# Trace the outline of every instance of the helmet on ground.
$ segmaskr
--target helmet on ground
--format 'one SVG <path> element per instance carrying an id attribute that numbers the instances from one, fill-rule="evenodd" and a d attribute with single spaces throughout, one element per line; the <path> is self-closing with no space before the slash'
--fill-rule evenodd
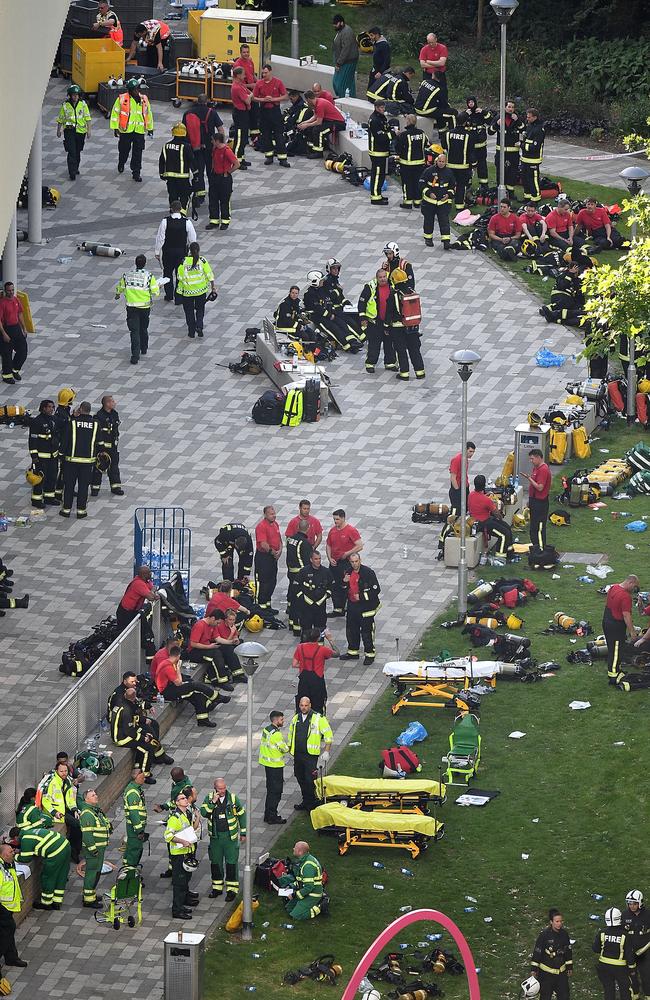
<path id="1" fill-rule="evenodd" d="M 96 457 L 96 465 L 99 470 L 103 473 L 108 472 L 111 462 L 111 457 L 109 453 L 105 451 L 99 451 Z"/>
<path id="2" fill-rule="evenodd" d="M 308 281 L 311 286 L 317 287 L 324 279 L 325 275 L 321 271 L 317 270 L 310 270 L 306 276 Z"/>
<path id="3" fill-rule="evenodd" d="M 524 997 L 529 998 L 533 998 L 538 996 L 541 988 L 539 982 L 536 977 L 531 976 L 522 983 L 521 986 Z"/>
<path id="4" fill-rule="evenodd" d="M 605 925 L 608 927 L 613 927 L 620 926 L 622 919 L 621 911 L 615 907 L 610 907 L 605 913 Z"/>
<path id="5" fill-rule="evenodd" d="M 73 84 L 68 87 L 67 91 L 67 95 L 70 96 L 77 95 L 81 95 L 82 92 L 80 86 Z"/>
<path id="6" fill-rule="evenodd" d="M 542 419 L 540 415 L 535 411 L 530 411 L 527 417 L 528 423 L 530 427 L 538 427 L 542 424 Z"/>
<path id="7" fill-rule="evenodd" d="M 525 507 L 522 512 L 516 512 L 513 516 L 512 527 L 519 529 L 524 528 L 529 523 L 530 517 L 529 507 Z"/>
<path id="8" fill-rule="evenodd" d="M 536 257 L 539 249 L 538 242 L 534 239 L 527 238 L 522 241 L 520 249 L 522 256 L 532 258 Z"/>
<path id="9" fill-rule="evenodd" d="M 69 405 L 76 397 L 76 392 L 71 388 L 67 387 L 60 390 L 57 397 L 57 403 L 64 406 Z"/>
<path id="10" fill-rule="evenodd" d="M 639 890 L 635 889 L 628 892 L 626 896 L 625 900 L 627 904 L 634 903 L 641 905 L 643 905 L 643 893 Z"/>
<path id="11" fill-rule="evenodd" d="M 198 869 L 199 865 L 198 861 L 195 857 L 191 856 L 183 856 L 183 867 L 184 871 L 190 874 L 194 873 Z"/>
<path id="12" fill-rule="evenodd" d="M 335 258 L 329 258 L 326 263 L 326 269 L 327 273 L 330 273 L 332 268 L 335 267 L 340 269 L 342 265 L 340 261 Z"/>
<path id="13" fill-rule="evenodd" d="M 637 385 L 637 389 L 639 392 L 647 394 L 650 393 L 650 379 L 646 378 L 641 378 Z"/>
<path id="14" fill-rule="evenodd" d="M 571 517 L 569 513 L 561 509 L 556 509 L 551 514 L 549 519 L 555 526 L 568 526 L 571 522 Z"/>
<path id="15" fill-rule="evenodd" d="M 247 630 L 252 633 L 260 632 L 264 627 L 264 621 L 259 615 L 255 614 L 245 620 L 244 625 Z"/>
<path id="16" fill-rule="evenodd" d="M 395 257 L 399 257 L 400 251 L 399 246 L 396 242 L 392 241 L 386 244 L 383 249 L 384 254 L 387 254 L 389 251 L 393 253 Z"/>
<path id="17" fill-rule="evenodd" d="M 506 628 L 513 630 L 520 630 L 523 624 L 523 619 L 513 613 L 511 613 L 506 620 Z"/>
<path id="18" fill-rule="evenodd" d="M 25 475 L 26 481 L 32 486 L 38 485 L 43 482 L 44 477 L 43 473 L 38 470 L 32 466 L 27 469 Z"/>
<path id="19" fill-rule="evenodd" d="M 126 83 L 127 90 L 133 90 L 137 89 L 140 85 L 141 81 L 137 78 L 130 78 Z"/>
<path id="20" fill-rule="evenodd" d="M 187 128 L 183 122 L 178 122 L 173 125 L 171 130 L 172 136 L 179 137 L 183 137 L 187 136 Z"/>

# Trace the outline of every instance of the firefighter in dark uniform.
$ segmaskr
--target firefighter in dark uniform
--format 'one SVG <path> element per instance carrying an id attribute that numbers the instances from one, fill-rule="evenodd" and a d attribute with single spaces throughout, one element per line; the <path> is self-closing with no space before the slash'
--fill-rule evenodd
<path id="1" fill-rule="evenodd" d="M 519 176 L 519 140 L 522 123 L 515 111 L 515 102 L 510 100 L 505 103 L 504 162 L 504 171 L 505 177 L 504 184 L 508 197 L 514 197 L 515 191 L 515 186 L 518 182 Z M 497 181 L 497 185 L 501 185 L 500 174 L 500 118 L 497 118 L 490 131 L 496 135 L 496 142 L 495 161 Z"/>
<path id="2" fill-rule="evenodd" d="M 415 277 L 412 265 L 405 258 L 401 258 L 399 245 L 392 240 L 384 245 L 383 252 L 386 258 L 388 275 L 391 276 L 394 270 L 398 268 L 404 272 L 407 276 L 407 280 L 400 291 L 415 292 Z"/>
<path id="3" fill-rule="evenodd" d="M 417 124 L 417 117 L 414 113 L 406 116 L 406 125 L 404 130 L 397 136 L 395 150 L 399 160 L 403 199 L 399 208 L 411 210 L 421 204 L 421 198 L 419 180 L 425 165 L 426 157 L 429 147 L 429 142 L 425 133 Z"/>
<path id="4" fill-rule="evenodd" d="M 471 165 L 474 159 L 473 144 L 473 134 L 468 125 L 468 115 L 462 111 L 457 117 L 456 124 L 449 128 L 447 135 L 447 145 L 448 167 L 453 173 L 455 180 L 455 207 L 458 212 L 464 208 L 466 190 L 471 181 Z"/>
<path id="5" fill-rule="evenodd" d="M 291 285 L 288 296 L 279 303 L 274 313 L 274 323 L 276 332 L 285 334 L 292 338 L 298 337 L 301 324 L 301 316 L 302 308 L 300 300 L 300 288 L 296 285 Z"/>
<path id="6" fill-rule="evenodd" d="M 521 180 L 525 199 L 535 202 L 541 201 L 540 182 L 540 168 L 543 157 L 545 131 L 539 119 L 539 112 L 534 108 L 529 108 L 526 113 L 526 124 L 521 134 L 520 147 L 520 164 Z"/>
<path id="7" fill-rule="evenodd" d="M 375 273 L 375 278 L 365 284 L 359 297 L 358 310 L 362 328 L 365 332 L 367 344 L 365 371 L 370 374 L 374 373 L 382 348 L 384 355 L 384 366 L 386 370 L 397 371 L 395 349 L 392 337 L 392 322 L 400 317 L 399 306 L 388 280 L 388 272 L 384 267 Z"/>
<path id="8" fill-rule="evenodd" d="M 421 210 L 423 217 L 423 236 L 426 245 L 432 248 L 435 222 L 437 218 L 443 250 L 450 251 L 450 210 L 455 188 L 455 179 L 453 173 L 447 166 L 447 156 L 443 153 L 437 156 L 434 164 L 430 167 L 426 168 L 420 179 L 419 183 L 421 194 Z"/>
<path id="9" fill-rule="evenodd" d="M 390 273 L 389 280 L 394 290 L 395 305 L 399 312 L 399 316 L 392 323 L 392 336 L 397 357 L 398 369 L 396 378 L 403 381 L 410 380 L 409 360 L 413 367 L 416 379 L 420 380 L 426 377 L 421 350 L 421 339 L 419 326 L 406 326 L 403 319 L 402 304 L 403 296 L 413 290 L 407 272 L 398 266 Z"/>
<path id="10" fill-rule="evenodd" d="M 556 278 L 554 287 L 552 291 L 550 304 L 541 307 L 539 312 L 548 322 L 561 323 L 572 326 L 582 326 L 581 321 L 584 314 L 585 296 L 582 289 L 581 274 L 585 267 L 591 267 L 591 262 L 588 257 L 584 257 L 585 262 L 583 266 L 575 260 Z M 576 255 L 574 250 L 571 255 Z"/>
<path id="11" fill-rule="evenodd" d="M 627 936 L 632 939 L 636 961 L 636 969 L 632 974 L 632 990 L 633 996 L 650 998 L 650 916 L 643 904 L 643 893 L 637 889 L 629 891 L 626 897 L 627 909 L 623 915 L 623 928 Z"/>
<path id="12" fill-rule="evenodd" d="M 326 263 L 326 274 L 323 285 L 323 289 L 327 296 L 337 318 L 361 344 L 365 341 L 365 335 L 361 330 L 358 318 L 353 312 L 346 311 L 346 307 L 350 307 L 351 303 L 345 294 L 340 282 L 341 263 L 335 258 L 329 258 Z"/>
<path id="13" fill-rule="evenodd" d="M 312 270 L 307 273 L 308 286 L 303 296 L 304 309 L 310 321 L 325 334 L 342 350 L 355 352 L 359 350 L 361 345 L 358 339 L 336 313 L 324 288 L 325 274 L 318 270 Z"/>
<path id="14" fill-rule="evenodd" d="M 627 637 L 631 642 L 637 638 L 632 618 L 632 595 L 638 587 L 639 583 L 638 578 L 634 575 L 630 575 L 619 584 L 614 584 L 609 587 L 606 598 L 606 604 L 602 621 L 602 626 L 607 646 L 608 658 L 608 677 L 610 686 L 616 685 L 616 680 L 620 670 L 623 649 Z"/>
<path id="15" fill-rule="evenodd" d="M 332 575 L 329 568 L 322 566 L 322 560 L 321 553 L 315 549 L 311 554 L 308 564 L 298 573 L 296 581 L 296 589 L 299 606 L 299 620 L 302 640 L 310 629 L 315 628 L 322 632 L 327 626 L 327 601 L 332 595 Z"/>
<path id="16" fill-rule="evenodd" d="M 603 988 L 604 1000 L 628 1000 L 632 999 L 631 978 L 636 968 L 636 961 L 634 951 L 634 935 L 627 933 L 622 924 L 622 913 L 616 908 L 612 907 L 605 912 L 605 929 L 597 932 L 591 949 L 598 955 L 597 974 Z"/>
<path id="17" fill-rule="evenodd" d="M 159 159 L 159 177 L 166 182 L 170 206 L 174 201 L 180 201 L 182 214 L 187 214 L 195 179 L 197 175 L 197 166 L 194 152 L 187 138 L 187 128 L 182 122 L 178 122 L 172 126 L 172 139 L 164 144 Z"/>
<path id="18" fill-rule="evenodd" d="M 438 133 L 439 139 L 439 143 L 445 152 L 448 152 L 448 131 L 455 126 L 458 118 L 458 111 L 448 106 L 443 108 L 439 108 L 435 116 L 435 123 Z"/>
<path id="19" fill-rule="evenodd" d="M 373 81 L 368 90 L 367 99 L 373 102 L 383 101 L 400 105 L 400 113 L 407 113 L 414 107 L 414 98 L 410 88 L 410 82 L 415 75 L 414 69 L 409 66 L 400 73 L 388 71 Z"/>
<path id="20" fill-rule="evenodd" d="M 365 655 L 363 665 L 370 665 L 376 657 L 375 640 L 375 617 L 381 606 L 379 595 L 381 590 L 376 574 L 371 568 L 361 563 L 361 556 L 354 552 L 349 558 L 350 569 L 344 574 L 343 581 L 347 588 L 347 601 L 346 624 L 347 652 L 340 657 L 343 660 L 355 660 L 359 658 L 361 641 L 363 645 Z"/>
<path id="21" fill-rule="evenodd" d="M 417 115 L 425 117 L 434 117 L 440 111 L 441 92 L 441 88 L 438 82 L 432 78 L 425 78 L 422 82 L 415 97 L 414 104 L 414 110 Z"/>
<path id="22" fill-rule="evenodd" d="M 82 402 L 68 424 L 61 449 L 63 457 L 63 503 L 58 515 L 68 518 L 70 517 L 75 490 L 77 491 L 77 518 L 85 518 L 87 514 L 87 498 L 97 454 L 98 423 L 92 415 L 90 403 Z"/>
<path id="23" fill-rule="evenodd" d="M 54 419 L 55 403 L 51 400 L 41 400 L 38 414 L 29 421 L 29 450 L 33 469 L 42 473 L 43 478 L 41 482 L 32 486 L 31 501 L 33 507 L 42 508 L 46 505 L 59 506 L 60 501 L 55 498 L 55 490 L 57 482 L 59 445 L 56 425 Z"/>
<path id="24" fill-rule="evenodd" d="M 569 1000 L 569 977 L 573 969 L 572 950 L 569 936 L 564 927 L 563 915 L 557 910 L 551 908 L 547 925 L 536 940 L 531 960 L 531 975 L 537 979 L 540 985 L 539 1000 L 550 1000 L 553 995 L 559 1000 Z"/>
<path id="25" fill-rule="evenodd" d="M 253 564 L 253 543 L 250 533 L 244 524 L 235 522 L 221 526 L 214 540 L 214 544 L 221 558 L 222 576 L 224 580 L 231 581 L 250 576 Z M 238 556 L 237 577 L 234 572 L 234 555 L 236 551 Z"/>
<path id="26" fill-rule="evenodd" d="M 391 135 L 385 111 L 385 101 L 377 101 L 374 106 L 374 110 L 369 117 L 368 124 L 368 148 L 371 164 L 370 187 L 370 200 L 373 205 L 388 205 L 388 198 L 383 196 L 382 190 L 386 175 L 388 158 L 391 145 Z"/>
<path id="27" fill-rule="evenodd" d="M 300 521 L 298 532 L 286 538 L 286 560 L 288 581 L 287 598 L 287 607 L 289 627 L 295 636 L 300 636 L 301 632 L 300 621 L 300 602 L 298 596 L 298 577 L 300 573 L 309 563 L 313 549 L 307 538 L 307 532 L 310 524 L 306 521 Z"/>
<path id="28" fill-rule="evenodd" d="M 110 458 L 110 466 L 108 470 L 108 476 L 111 493 L 118 496 L 123 496 L 124 492 L 120 479 L 118 443 L 119 443 L 119 432 L 120 418 L 115 406 L 115 401 L 112 395 L 104 395 L 102 399 L 102 405 L 95 415 L 99 429 L 97 439 L 97 452 L 107 452 Z M 91 488 L 91 496 L 99 495 L 102 477 L 102 472 L 96 464 L 92 472 Z"/>
<path id="29" fill-rule="evenodd" d="M 71 407 L 72 403 L 76 397 L 76 391 L 70 388 L 64 388 L 59 391 L 57 398 L 57 405 L 53 417 L 56 431 L 58 446 L 58 472 L 55 490 L 55 499 L 61 502 L 63 494 L 63 457 L 61 448 L 63 443 L 69 422 L 71 418 Z"/>
<path id="30" fill-rule="evenodd" d="M 309 149 L 304 131 L 299 130 L 297 126 L 312 116 L 312 112 L 299 91 L 291 89 L 288 93 L 290 105 L 283 114 L 283 127 L 288 156 L 306 155 Z"/>
<path id="31" fill-rule="evenodd" d="M 139 767 L 146 775 L 146 783 L 154 785 L 155 781 L 151 776 L 151 766 L 153 755 L 164 757 L 164 752 L 159 741 L 149 732 L 138 724 L 140 707 L 136 704 L 137 697 L 135 688 L 129 688 L 125 692 L 123 701 L 116 705 L 111 714 L 110 724 L 112 741 L 116 746 L 125 747 L 133 750 L 133 766 Z"/>
<path id="32" fill-rule="evenodd" d="M 488 128 L 491 124 L 492 116 L 490 112 L 479 107 L 476 96 L 468 96 L 466 100 L 468 120 L 467 126 L 472 136 L 472 155 L 471 168 L 476 170 L 478 182 L 483 190 L 488 184 L 487 149 L 487 142 Z"/>

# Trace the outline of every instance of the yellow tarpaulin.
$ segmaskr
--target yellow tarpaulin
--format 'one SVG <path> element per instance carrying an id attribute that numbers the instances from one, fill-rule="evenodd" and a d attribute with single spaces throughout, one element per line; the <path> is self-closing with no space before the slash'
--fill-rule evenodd
<path id="1" fill-rule="evenodd" d="M 434 838 L 442 825 L 432 818 L 415 813 L 403 814 L 385 811 L 377 812 L 368 812 L 349 808 L 336 803 L 327 803 L 311 811 L 311 819 L 314 829 L 320 829 L 331 826 L 347 829 L 408 834 L 415 833 Z"/>

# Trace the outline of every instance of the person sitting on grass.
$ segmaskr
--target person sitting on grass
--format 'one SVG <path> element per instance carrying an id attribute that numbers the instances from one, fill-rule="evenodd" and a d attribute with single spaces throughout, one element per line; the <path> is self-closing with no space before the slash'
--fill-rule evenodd
<path id="1" fill-rule="evenodd" d="M 498 211 L 488 222 L 488 236 L 492 247 L 502 260 L 514 260 L 518 252 L 521 242 L 521 224 L 519 219 L 511 210 L 511 204 L 509 199 L 505 198 L 500 201 Z"/>
<path id="2" fill-rule="evenodd" d="M 589 197 L 586 201 L 585 207 L 578 212 L 576 219 L 576 226 L 575 233 L 581 245 L 588 242 L 591 253 L 598 253 L 604 250 L 617 249 L 623 248 L 626 244 L 619 232 L 612 227 L 610 217 L 606 208 L 599 205 L 596 197 Z"/>

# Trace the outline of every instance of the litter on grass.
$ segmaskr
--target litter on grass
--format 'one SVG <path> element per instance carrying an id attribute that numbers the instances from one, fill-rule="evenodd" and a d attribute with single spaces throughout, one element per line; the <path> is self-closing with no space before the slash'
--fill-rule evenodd
<path id="1" fill-rule="evenodd" d="M 613 572 L 613 568 L 606 564 L 595 566 L 590 564 L 586 566 L 586 572 L 600 579 L 605 579 L 609 574 Z"/>
<path id="2" fill-rule="evenodd" d="M 598 523 L 603 523 L 603 519 L 599 517 L 595 516 L 593 520 Z"/>
<path id="3" fill-rule="evenodd" d="M 539 817 L 537 817 L 532 819 L 532 822 L 538 824 L 540 820 Z"/>
<path id="4" fill-rule="evenodd" d="M 591 702 L 575 700 L 568 704 L 570 709 L 575 710 L 583 710 L 591 708 Z"/>
<path id="5" fill-rule="evenodd" d="M 465 901 L 472 903 L 477 903 L 478 901 L 477 899 L 471 896 L 467 895 L 465 897 Z"/>
<path id="6" fill-rule="evenodd" d="M 612 745 L 618 747 L 625 746 L 625 742 L 623 741 L 617 741 Z"/>
<path id="7" fill-rule="evenodd" d="M 644 520 L 638 520 L 629 522 L 624 526 L 625 530 L 639 533 L 647 530 L 647 525 Z"/>
<path id="8" fill-rule="evenodd" d="M 483 918 L 483 922 L 484 922 L 487 924 L 489 924 L 493 922 L 493 918 L 489 916 Z"/>
<path id="9" fill-rule="evenodd" d="M 526 853 L 522 853 L 521 855 L 521 859 L 526 861 L 529 859 L 530 855 Z"/>
<path id="10" fill-rule="evenodd" d="M 350 742 L 348 745 L 352 747 L 356 747 L 361 745 L 361 743 L 357 741 L 353 741 L 355 742 Z"/>
<path id="11" fill-rule="evenodd" d="M 509 738 L 518 740 L 526 736 L 526 733 L 519 731 L 514 731 L 509 734 Z"/>
<path id="12" fill-rule="evenodd" d="M 635 550 L 635 546 L 629 543 L 626 543 L 625 545 L 625 549 L 629 551 L 633 551 Z"/>

